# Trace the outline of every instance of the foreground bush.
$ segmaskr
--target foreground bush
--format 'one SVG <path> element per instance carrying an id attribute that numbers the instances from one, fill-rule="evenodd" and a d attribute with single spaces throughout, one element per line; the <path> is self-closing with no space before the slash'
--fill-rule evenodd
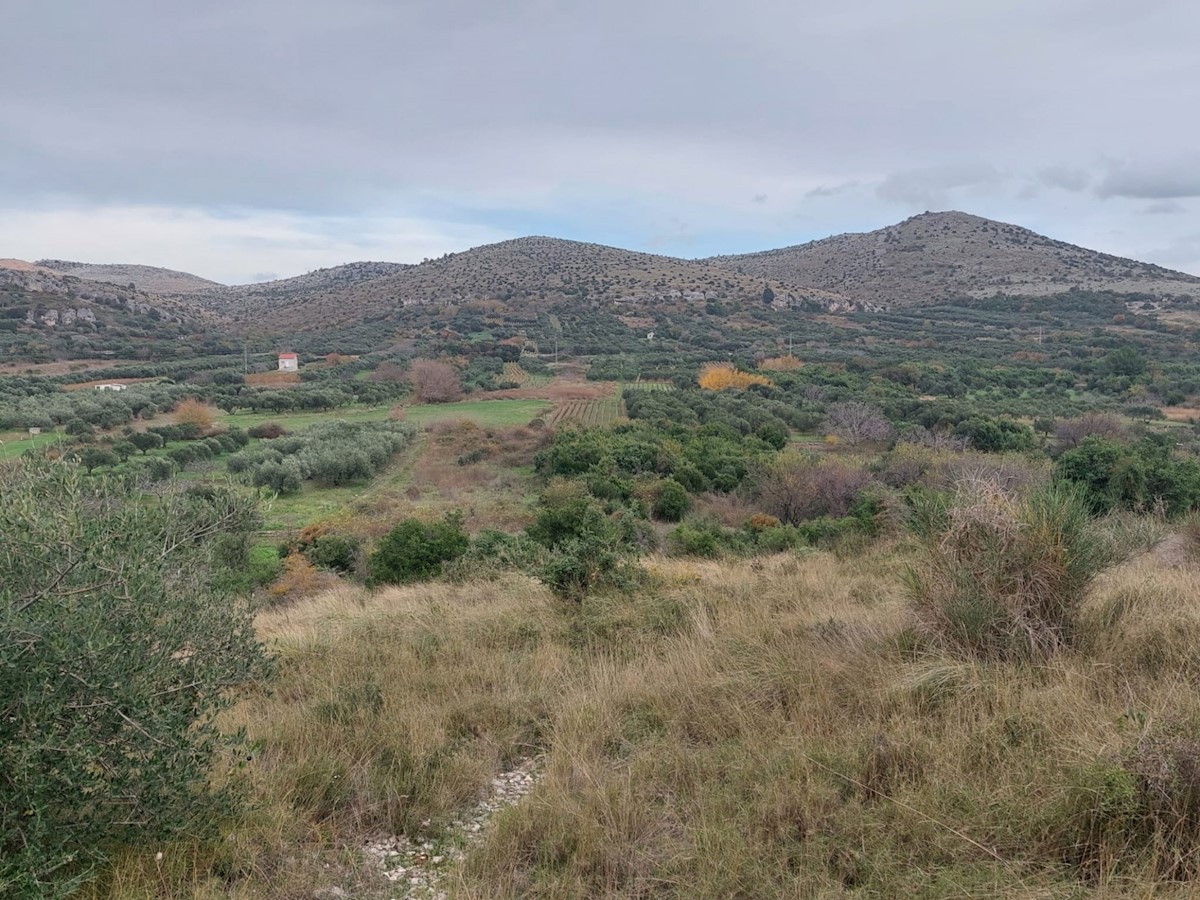
<path id="1" fill-rule="evenodd" d="M 1076 642 L 1080 608 L 1095 577 L 1117 561 L 1117 551 L 1089 519 L 1085 500 L 1076 492 L 1060 486 L 1041 490 L 1022 500 L 987 482 L 961 487 L 953 503 L 928 515 L 920 528 L 927 533 L 925 554 L 907 573 L 911 601 L 923 630 L 959 653 L 990 658 L 1042 658 Z"/>
<path id="2" fill-rule="evenodd" d="M 426 522 L 416 519 L 408 519 L 397 525 L 381 539 L 368 560 L 369 579 L 376 584 L 408 583 L 430 579 L 442 575 L 444 564 L 462 556 L 470 547 L 470 539 L 463 527 L 461 514 L 452 514 L 441 522 Z"/>
<path id="3" fill-rule="evenodd" d="M 231 565 L 244 566 L 246 535 L 257 519 L 253 505 L 237 493 L 209 488 L 129 501 L 132 485 L 83 477 L 80 469 L 68 463 L 32 458 L 0 470 L 0 896 L 57 896 L 67 893 L 115 849 L 214 832 L 235 799 L 229 787 L 211 788 L 211 768 L 232 742 L 214 723 L 239 688 L 264 676 L 268 668 L 245 605 L 221 590 L 221 575 Z"/>

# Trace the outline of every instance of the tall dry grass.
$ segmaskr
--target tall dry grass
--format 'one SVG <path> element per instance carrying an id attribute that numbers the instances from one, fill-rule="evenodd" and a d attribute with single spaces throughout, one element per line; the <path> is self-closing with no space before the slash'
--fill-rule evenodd
<path id="1" fill-rule="evenodd" d="M 820 552 L 732 562 L 650 559 L 651 585 L 635 594 L 593 597 L 568 610 L 527 579 L 417 586 L 371 594 L 346 587 L 261 615 L 258 628 L 282 657 L 278 687 L 238 708 L 231 723 L 246 727 L 259 748 L 247 774 L 260 808 L 219 848 L 168 848 L 162 871 L 147 857 L 127 861 L 116 896 L 306 897 L 322 885 L 337 884 L 362 897 L 395 897 L 353 850 L 361 835 L 380 830 L 436 836 L 443 823 L 486 791 L 491 777 L 519 757 L 542 755 L 546 776 L 522 804 L 502 812 L 446 886 L 455 897 L 1191 897 L 1195 888 L 1192 764 L 1200 719 L 1200 589 L 1193 575 L 1148 554 L 1097 579 L 1078 610 L 1079 641 L 1039 665 L 945 654 L 914 629 L 901 577 L 912 550 L 892 544 L 847 559 Z"/>

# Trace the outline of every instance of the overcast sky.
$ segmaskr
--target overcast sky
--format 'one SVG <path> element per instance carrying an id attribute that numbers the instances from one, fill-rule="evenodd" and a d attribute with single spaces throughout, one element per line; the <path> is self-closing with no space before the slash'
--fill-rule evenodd
<path id="1" fill-rule="evenodd" d="M 5 38 L 0 75 L 0 256 L 142 263 L 182 269 L 228 283 L 283 276 L 357 259 L 412 261 L 510 237 L 541 233 L 687 257 L 762 249 L 886 225 L 927 209 L 957 209 L 1010 221 L 1071 242 L 1200 273 L 1200 6 L 1183 0 L 581 0 L 214 0 L 185 4 L 148 0 L 0 0 Z"/>

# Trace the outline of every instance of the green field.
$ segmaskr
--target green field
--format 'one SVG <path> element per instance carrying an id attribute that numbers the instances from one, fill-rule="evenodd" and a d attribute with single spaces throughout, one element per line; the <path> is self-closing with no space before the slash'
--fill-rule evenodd
<path id="1" fill-rule="evenodd" d="M 440 404 L 431 404 L 407 407 L 405 421 L 422 426 L 438 421 L 463 418 L 472 420 L 483 426 L 516 426 L 523 425 L 547 412 L 553 406 L 549 401 L 532 399 L 496 399 Z"/>
<path id="2" fill-rule="evenodd" d="M 17 457 L 29 449 L 46 446 L 54 443 L 64 437 L 60 432 L 47 432 L 36 436 L 29 436 L 14 432 L 13 439 L 0 439 L 0 459 Z"/>

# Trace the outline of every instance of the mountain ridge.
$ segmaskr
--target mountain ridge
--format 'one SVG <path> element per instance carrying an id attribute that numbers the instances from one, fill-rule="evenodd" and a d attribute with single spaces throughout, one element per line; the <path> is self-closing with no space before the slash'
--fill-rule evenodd
<path id="1" fill-rule="evenodd" d="M 1034 296 L 1062 293 L 1073 288 L 1200 299 L 1200 277 L 1066 243 L 1019 226 L 957 211 L 923 213 L 874 231 L 841 234 L 806 243 L 751 253 L 688 259 L 542 235 L 520 237 L 455 252 L 417 264 L 361 261 L 320 269 L 289 278 L 232 287 L 169 269 L 42 260 L 32 265 L 51 272 L 55 266 L 108 275 L 107 281 L 174 298 L 236 323 L 270 322 L 272 328 L 305 330 L 375 320 L 413 304 L 510 303 L 524 304 L 563 300 L 633 307 L 658 305 L 684 315 L 691 303 L 762 303 L 776 308 L 794 306 L 826 312 L 867 311 L 999 294 Z M 190 285 L 192 290 L 161 290 Z"/>
<path id="2" fill-rule="evenodd" d="M 1052 239 L 1024 227 L 957 211 L 923 213 L 874 231 L 839 234 L 802 244 L 751 253 L 710 257 L 704 261 L 750 274 L 805 284 L 843 293 L 857 303 L 883 306 L 949 299 L 958 296 L 982 297 L 997 293 L 1017 295 L 1043 295 L 1077 288 L 1115 290 L 1119 292 L 1172 291 L 1200 298 L 1200 277 Z"/>

